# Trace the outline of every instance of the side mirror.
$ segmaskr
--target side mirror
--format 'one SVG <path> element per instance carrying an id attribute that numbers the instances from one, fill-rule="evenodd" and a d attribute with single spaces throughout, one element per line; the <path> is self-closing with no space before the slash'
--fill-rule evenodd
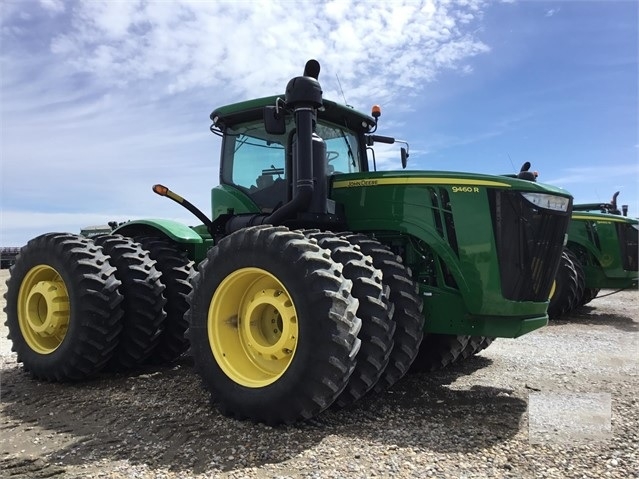
<path id="1" fill-rule="evenodd" d="M 407 165 L 407 158 L 408 160 L 409 155 L 406 148 L 402 147 L 401 148 L 401 160 L 402 168 L 405 169 Z"/>
<path id="2" fill-rule="evenodd" d="M 284 111 L 281 109 L 278 110 L 275 106 L 266 106 L 263 111 L 263 115 L 264 125 L 265 129 L 268 134 L 279 135 L 286 133 L 286 128 Z"/>

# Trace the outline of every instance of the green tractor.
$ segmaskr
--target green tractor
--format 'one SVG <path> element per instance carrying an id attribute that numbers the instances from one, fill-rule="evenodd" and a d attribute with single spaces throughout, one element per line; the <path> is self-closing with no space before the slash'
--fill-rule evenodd
<path id="1" fill-rule="evenodd" d="M 638 287 L 638 262 L 639 246 L 638 238 L 639 220 L 627 217 L 628 207 L 624 204 L 620 211 L 616 202 L 619 192 L 615 192 L 610 203 L 594 203 L 574 205 L 572 216 L 568 229 L 568 241 L 558 269 L 556 294 L 551 299 L 548 312 L 551 319 L 556 319 L 593 300 L 602 288 L 621 290 Z"/>
<path id="2" fill-rule="evenodd" d="M 211 115 L 211 131 L 222 138 L 220 184 L 211 190 L 212 219 L 179 195 L 159 184 L 153 190 L 190 210 L 202 223 L 192 227 L 164 219 L 137 220 L 116 225 L 110 233 L 90 237 L 55 232 L 37 237 L 22 248 L 7 284 L 7 325 L 18 359 L 35 378 L 58 381 L 80 380 L 104 371 L 128 370 L 142 364 L 172 362 L 188 349 L 196 369 L 221 413 L 273 425 L 312 418 L 331 405 L 344 408 L 364 396 L 391 388 L 409 369 L 428 370 L 448 364 L 479 338 L 516 337 L 546 325 L 548 299 L 565 241 L 573 200 L 565 190 L 515 178 L 439 171 L 376 171 L 374 145 L 402 143 L 401 158 L 404 168 L 409 154 L 406 142 L 375 134 L 380 111 L 374 107 L 371 116 L 323 98 L 318 78 L 319 64 L 311 59 L 302 75 L 289 81 L 284 95 L 257 99 L 218 108 Z"/>

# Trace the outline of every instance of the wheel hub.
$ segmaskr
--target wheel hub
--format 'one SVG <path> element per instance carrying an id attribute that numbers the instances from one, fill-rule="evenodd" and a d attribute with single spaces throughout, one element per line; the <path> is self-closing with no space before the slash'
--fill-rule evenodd
<path id="1" fill-rule="evenodd" d="M 65 284 L 56 270 L 47 265 L 38 265 L 31 269 L 23 279 L 18 297 L 18 315 L 19 323 L 24 339 L 31 349 L 41 354 L 49 354 L 59 347 L 66 335 L 70 319 L 70 308 L 68 292 Z"/>
<path id="2" fill-rule="evenodd" d="M 287 357 L 294 351 L 297 338 L 292 326 L 295 322 L 295 312 L 289 299 L 282 291 L 274 289 L 261 290 L 249 300 L 245 313 L 240 320 L 242 331 L 246 340 L 246 346 L 256 354 L 263 357 L 277 360 Z"/>
<path id="3" fill-rule="evenodd" d="M 30 328 L 37 334 L 43 337 L 54 336 L 59 334 L 61 328 L 66 328 L 68 322 L 69 304 L 64 283 L 60 281 L 40 281 L 34 285 L 29 292 L 27 299 L 27 315 L 26 320 Z"/>

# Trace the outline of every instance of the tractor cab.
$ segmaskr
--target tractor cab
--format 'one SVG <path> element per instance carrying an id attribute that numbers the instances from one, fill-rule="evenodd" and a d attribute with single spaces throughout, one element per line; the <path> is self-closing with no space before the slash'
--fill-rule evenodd
<path id="1" fill-rule="evenodd" d="M 214 122 L 213 129 L 223 135 L 220 183 L 239 190 L 248 196 L 262 212 L 269 213 L 292 199 L 293 155 L 297 140 L 295 120 L 291 114 L 284 118 L 284 130 L 273 133 L 268 132 L 265 126 L 261 109 L 256 109 L 254 115 L 242 118 L 236 123 L 229 123 L 229 118 L 217 112 L 212 115 Z M 319 113 L 315 127 L 316 141 L 324 140 L 326 151 L 322 158 L 313 158 L 313 162 L 324 161 L 323 168 L 314 170 L 324 171 L 326 177 L 339 173 L 357 173 L 367 170 L 366 151 L 362 139 L 363 127 L 355 130 L 346 126 L 354 119 L 360 126 L 363 120 L 355 118 L 359 115 L 335 104 L 326 107 Z M 341 110 L 331 119 L 324 116 L 327 110 Z M 264 99 L 264 106 L 275 104 L 277 97 Z M 243 103 L 226 108 L 244 109 Z M 364 123 L 368 124 L 368 119 L 364 119 Z M 314 181 L 322 181 L 316 177 Z"/>
<path id="2" fill-rule="evenodd" d="M 288 84 L 286 95 L 272 96 L 225 106 L 213 111 L 211 131 L 222 137 L 220 183 L 212 192 L 212 207 L 215 224 L 213 235 L 230 233 L 247 226 L 262 224 L 280 224 L 295 228 L 306 227 L 322 227 L 333 230 L 346 228 L 345 218 L 339 204 L 330 198 L 331 177 L 342 174 L 361 174 L 369 171 L 368 153 L 375 142 L 393 144 L 397 139 L 374 135 L 380 114 L 377 106 L 370 117 L 349 107 L 323 98 L 316 88 L 316 79 L 305 75 Z M 406 163 L 407 149 L 402 148 L 402 164 Z"/>

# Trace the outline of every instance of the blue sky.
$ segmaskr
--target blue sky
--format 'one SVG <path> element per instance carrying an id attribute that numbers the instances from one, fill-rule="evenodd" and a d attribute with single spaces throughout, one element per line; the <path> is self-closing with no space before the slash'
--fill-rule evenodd
<path id="1" fill-rule="evenodd" d="M 218 183 L 219 140 L 209 132 L 209 113 L 217 106 L 254 97 L 280 93 L 289 78 L 300 74 L 306 59 L 317 58 L 323 67 L 320 77 L 326 98 L 341 99 L 336 74 L 349 104 L 367 112 L 375 102 L 383 106 L 379 132 L 410 141 L 410 169 L 469 171 L 498 174 L 514 172 L 527 160 L 540 172 L 540 181 L 567 188 L 578 202 L 607 201 L 619 189 L 621 203 L 630 204 L 630 215 L 639 215 L 638 60 L 638 1 L 463 1 L 319 2 L 315 4 L 271 1 L 213 2 L 1 0 L 0 19 L 0 246 L 19 246 L 38 234 L 51 231 L 78 231 L 82 226 L 147 217 L 166 217 L 193 224 L 198 221 L 175 204 L 151 193 L 151 184 L 164 183 L 209 213 L 211 187 Z M 399 167 L 397 150 L 377 156 L 382 169 Z"/>

